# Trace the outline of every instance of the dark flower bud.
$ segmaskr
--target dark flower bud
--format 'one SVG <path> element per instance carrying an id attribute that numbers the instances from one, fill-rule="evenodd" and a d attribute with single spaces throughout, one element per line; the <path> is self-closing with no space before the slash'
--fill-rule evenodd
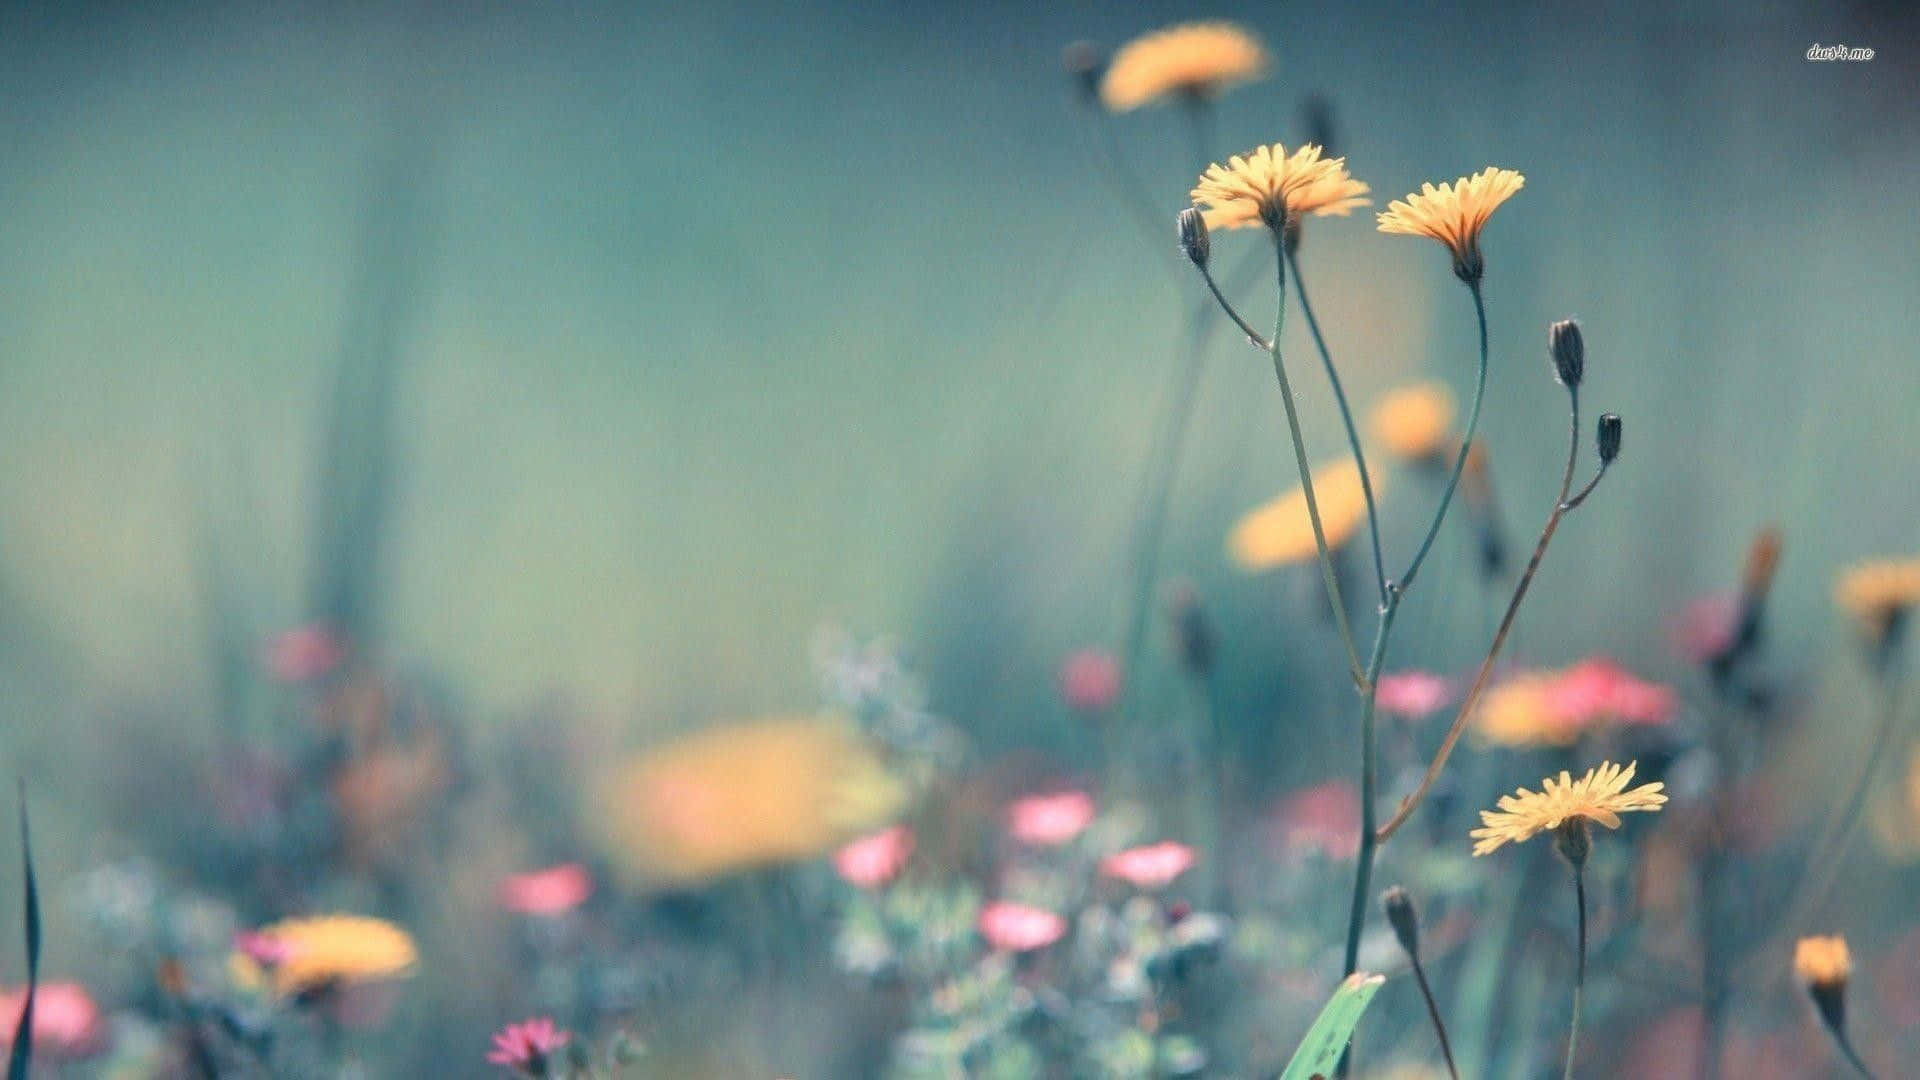
<path id="1" fill-rule="evenodd" d="M 1621 449 L 1622 429 L 1622 420 L 1618 414 L 1606 413 L 1599 418 L 1597 426 L 1597 447 L 1600 460 L 1603 465 L 1609 464 L 1617 458 Z"/>
<path id="2" fill-rule="evenodd" d="M 1572 319 L 1552 323 L 1549 334 L 1549 349 L 1558 381 L 1569 388 L 1579 387 L 1584 373 L 1584 344 L 1578 324 Z"/>
<path id="3" fill-rule="evenodd" d="M 1417 960 L 1419 956 L 1419 937 L 1418 914 L 1410 895 L 1405 888 L 1397 885 L 1385 890 L 1381 896 L 1382 905 L 1389 924 L 1402 948 L 1411 959 Z"/>
<path id="4" fill-rule="evenodd" d="M 1062 54 L 1063 66 L 1076 89 L 1086 100 L 1097 101 L 1099 96 L 1099 85 L 1106 63 L 1106 52 L 1098 45 L 1090 41 L 1078 40 L 1066 46 Z"/>
<path id="5" fill-rule="evenodd" d="M 1566 819 L 1554 830 L 1555 848 L 1576 871 L 1583 868 L 1590 852 L 1591 838 L 1586 818 L 1576 815 Z"/>
<path id="6" fill-rule="evenodd" d="M 1186 673 L 1197 678 L 1205 678 L 1212 670 L 1216 654 L 1215 634 L 1211 623 L 1196 593 L 1189 585 L 1181 584 L 1172 590 L 1167 602 L 1167 613 L 1172 625 L 1174 652 Z"/>
<path id="7" fill-rule="evenodd" d="M 1196 207 L 1188 207 L 1178 215 L 1178 230 L 1180 246 L 1184 254 L 1196 267 L 1205 268 L 1210 260 L 1210 233 L 1201 210 Z"/>
<path id="8" fill-rule="evenodd" d="M 1321 146 L 1325 157 L 1337 156 L 1334 150 L 1336 138 L 1332 103 L 1327 97 L 1319 93 L 1311 93 L 1302 101 L 1301 110 L 1304 132 L 1304 142 Z"/>

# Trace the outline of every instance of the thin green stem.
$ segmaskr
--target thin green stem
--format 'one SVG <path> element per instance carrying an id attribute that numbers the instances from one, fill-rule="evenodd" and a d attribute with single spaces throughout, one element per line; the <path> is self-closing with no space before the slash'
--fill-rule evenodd
<path id="1" fill-rule="evenodd" d="M 1574 871 L 1577 911 L 1577 963 L 1574 987 L 1572 1012 L 1563 1080 L 1572 1080 L 1581 1022 L 1583 988 L 1586 971 L 1587 939 L 1587 909 L 1585 896 L 1583 868 L 1575 867 Z"/>
<path id="2" fill-rule="evenodd" d="M 1412 965 L 1415 976 L 1437 1036 L 1450 1077 L 1454 1080 L 1458 1080 L 1459 1074 L 1455 1062 L 1447 1032 L 1422 964 L 1417 958 L 1412 958 Z"/>
<path id="3" fill-rule="evenodd" d="M 1836 1045 L 1844 1059 L 1864 1080 L 1875 1080 L 1875 1077 L 1844 1032 L 1836 1030 L 1833 1033 Z"/>
<path id="4" fill-rule="evenodd" d="M 1366 506 L 1379 601 L 1384 606 L 1388 601 L 1388 586 L 1378 523 L 1375 497 L 1361 442 L 1347 397 L 1309 300 L 1298 265 L 1297 256 L 1282 243 L 1282 248 L 1293 279 L 1296 292 L 1335 397 L 1352 453 L 1359 468 L 1362 488 Z"/>
<path id="5" fill-rule="evenodd" d="M 1204 281 L 1221 308 L 1242 332 L 1250 343 L 1261 350 L 1271 352 L 1272 344 L 1256 330 L 1238 312 L 1220 289 L 1207 266 L 1202 265 L 1198 267 Z"/>
<path id="6" fill-rule="evenodd" d="M 1475 391 L 1465 432 L 1439 506 L 1423 540 L 1407 569 L 1393 585 L 1395 590 L 1404 590 L 1410 586 L 1427 556 L 1439 532 L 1462 475 L 1477 428 L 1483 402 L 1489 365 L 1488 330 L 1481 285 L 1476 281 L 1469 283 L 1478 323 L 1479 359 Z"/>
<path id="7" fill-rule="evenodd" d="M 1324 584 L 1327 591 L 1355 685 L 1364 688 L 1368 682 L 1361 664 L 1327 542 L 1312 479 L 1312 470 L 1306 452 L 1294 396 L 1282 357 L 1281 343 L 1285 309 L 1287 261 L 1285 255 L 1283 230 L 1276 225 L 1271 231 L 1276 250 L 1279 299 L 1275 330 L 1270 343 L 1270 351 L 1288 422 L 1289 431 L 1317 549 Z M 1363 895 L 1358 902 L 1364 907 L 1365 899 Z"/>
<path id="8" fill-rule="evenodd" d="M 1783 924 L 1790 932 L 1815 910 L 1824 899 L 1845 860 L 1855 827 L 1862 816 L 1873 779 L 1889 752 L 1899 715 L 1899 680 L 1890 669 L 1881 682 L 1883 696 L 1882 709 L 1870 752 L 1864 760 L 1838 815 L 1831 820 L 1811 850 L 1812 858 L 1816 861 L 1800 879 L 1805 885 L 1805 892 L 1789 909 L 1789 915 Z"/>
<path id="9" fill-rule="evenodd" d="M 1369 908 L 1371 880 L 1378 843 L 1376 836 L 1377 768 L 1376 704 L 1378 679 L 1384 665 L 1388 644 L 1401 593 L 1391 592 L 1378 624 L 1362 689 L 1361 757 L 1362 764 L 1360 842 L 1356 860 L 1354 891 L 1351 898 L 1343 965 L 1343 975 L 1352 975 L 1357 969 L 1360 942 Z M 1350 1066 L 1351 1048 L 1342 1057 L 1336 1075 L 1345 1077 Z"/>

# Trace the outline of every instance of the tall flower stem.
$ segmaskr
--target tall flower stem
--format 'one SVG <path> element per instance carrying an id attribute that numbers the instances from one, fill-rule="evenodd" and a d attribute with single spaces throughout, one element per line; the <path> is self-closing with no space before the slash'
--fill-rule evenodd
<path id="1" fill-rule="evenodd" d="M 1486 314 L 1480 283 L 1476 280 L 1468 283 L 1473 300 L 1478 324 L 1479 356 L 1475 391 L 1470 407 L 1468 423 L 1438 509 L 1423 540 L 1406 570 L 1392 587 L 1403 590 L 1410 586 L 1430 551 L 1437 536 L 1458 486 L 1473 442 L 1484 399 L 1489 364 L 1488 333 Z"/>
<path id="2" fill-rule="evenodd" d="M 1270 342 L 1270 351 L 1288 422 L 1289 431 L 1314 536 L 1324 583 L 1332 606 L 1337 628 L 1346 651 L 1351 676 L 1356 686 L 1364 691 L 1369 683 L 1360 662 L 1357 648 L 1326 539 L 1302 434 L 1295 399 L 1282 357 L 1281 339 L 1284 324 L 1287 266 L 1283 228 L 1276 224 L 1270 229 L 1276 249 L 1279 301 L 1274 334 Z M 1363 893 L 1358 902 L 1364 912 L 1365 898 Z"/>
<path id="3" fill-rule="evenodd" d="M 1603 463 L 1595 477 L 1577 494 L 1570 496 L 1573 470 L 1577 457 L 1580 433 L 1577 389 L 1570 388 L 1570 449 L 1560 494 L 1542 530 L 1526 568 L 1516 585 L 1490 646 L 1467 693 L 1464 697 L 1454 720 L 1415 791 L 1404 799 L 1394 814 L 1378 831 L 1378 839 L 1383 841 L 1404 825 L 1435 783 L 1461 736 L 1490 680 L 1493 669 L 1515 622 L 1517 614 L 1562 519 L 1591 493 L 1605 474 L 1607 466 Z"/>
<path id="4" fill-rule="evenodd" d="M 1412 965 L 1415 976 L 1437 1036 L 1450 1077 L 1454 1080 L 1458 1080 L 1459 1076 L 1447 1032 L 1422 964 L 1418 958 L 1412 958 Z"/>
<path id="5" fill-rule="evenodd" d="M 1388 602 L 1388 585 L 1379 530 L 1376 501 L 1362 446 L 1348 400 L 1308 297 L 1295 253 L 1283 243 L 1282 247 L 1300 304 L 1322 361 L 1323 367 L 1333 391 L 1352 453 L 1359 468 L 1362 490 L 1365 500 L 1379 601 L 1383 605 Z"/>
<path id="6" fill-rule="evenodd" d="M 1573 996 L 1572 1012 L 1563 1080 L 1572 1080 L 1581 1022 L 1583 988 L 1586 970 L 1587 942 L 1587 909 L 1584 885 L 1584 872 L 1582 867 L 1576 866 L 1574 872 L 1577 912 L 1577 962 Z"/>
<path id="7" fill-rule="evenodd" d="M 1850 1038 L 1843 1031 L 1833 1030 L 1835 1043 L 1843 1058 L 1854 1071 L 1864 1080 L 1875 1080 L 1875 1076 L 1858 1053 Z"/>

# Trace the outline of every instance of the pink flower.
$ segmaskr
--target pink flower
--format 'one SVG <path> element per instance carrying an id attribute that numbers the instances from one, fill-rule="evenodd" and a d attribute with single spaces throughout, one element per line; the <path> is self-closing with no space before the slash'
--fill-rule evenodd
<path id="1" fill-rule="evenodd" d="M 1278 809 L 1278 839 L 1282 855 L 1296 855 L 1316 853 L 1332 859 L 1352 858 L 1358 853 L 1361 803 L 1351 783 L 1335 780 L 1299 790 L 1286 797 Z"/>
<path id="2" fill-rule="evenodd" d="M 84 987 L 75 982 L 54 982 L 39 986 L 35 995 L 31 1036 L 35 1053 L 51 1060 L 74 1060 L 92 1056 L 106 1049 L 108 1030 L 98 1005 Z M 0 992 L 0 1045 L 10 1045 L 25 1005 L 27 989 L 22 988 Z"/>
<path id="3" fill-rule="evenodd" d="M 1140 889 L 1153 890 L 1165 887 L 1194 864 L 1196 857 L 1194 849 L 1176 842 L 1165 842 L 1128 849 L 1109 856 L 1102 860 L 1100 867 L 1102 873 L 1125 881 Z"/>
<path id="4" fill-rule="evenodd" d="M 1454 692 L 1450 681 L 1444 677 L 1424 671 L 1408 671 L 1384 676 L 1377 682 L 1375 699 L 1377 706 L 1384 711 L 1411 719 L 1421 719 L 1447 705 L 1453 700 Z"/>
<path id="5" fill-rule="evenodd" d="M 1038 795 L 1021 798 L 1010 805 L 1007 811 L 1008 829 L 1013 838 L 1025 844 L 1044 847 L 1060 846 L 1074 839 L 1094 820 L 1096 814 L 1095 803 L 1086 792 L 1068 791 L 1050 795 Z"/>
<path id="6" fill-rule="evenodd" d="M 588 870 L 582 864 L 570 862 L 540 870 L 508 876 L 499 887 L 498 898 L 503 908 L 520 914 L 551 917 L 561 915 L 581 905 L 592 893 L 594 884 Z"/>
<path id="7" fill-rule="evenodd" d="M 915 838 L 911 829 L 904 825 L 897 825 L 854 841 L 840 848 L 832 858 L 836 870 L 845 880 L 859 888 L 874 889 L 889 881 L 899 873 L 914 850 Z"/>
<path id="8" fill-rule="evenodd" d="M 1554 710 L 1578 725 L 1604 718 L 1616 718 L 1629 723 L 1644 724 L 1664 724 L 1675 710 L 1676 694 L 1670 687 L 1638 680 L 1631 673 L 1601 656 L 1584 661 L 1560 674 L 1549 689 L 1549 698 Z"/>
<path id="9" fill-rule="evenodd" d="M 980 931 L 990 947 L 998 951 L 1022 952 L 1043 948 L 1063 937 L 1068 926 L 1062 917 L 1048 910 L 1016 902 L 998 901 L 985 905 L 979 916 L 978 923 Z"/>
<path id="10" fill-rule="evenodd" d="M 1071 655 L 1062 665 L 1059 676 L 1060 691 L 1065 702 L 1073 709 L 1090 712 L 1102 711 L 1111 707 L 1118 698 L 1122 687 L 1122 674 L 1118 661 L 1109 653 L 1095 649 L 1085 649 Z"/>
<path id="11" fill-rule="evenodd" d="M 326 675 L 339 666 L 346 656 L 346 642 L 323 623 L 313 623 L 280 633 L 267 642 L 264 659 L 267 669 L 275 680 L 286 683 L 307 683 Z"/>
<path id="12" fill-rule="evenodd" d="M 1738 590 L 1725 590 L 1696 597 L 1667 620 L 1665 628 L 1669 647 L 1680 657 L 1696 664 L 1704 664 L 1725 655 L 1733 644 L 1742 603 Z"/>
<path id="13" fill-rule="evenodd" d="M 254 931 L 242 931 L 235 934 L 233 943 L 236 950 L 261 965 L 270 967 L 283 963 L 292 958 L 295 949 L 292 943 L 276 935 Z"/>
<path id="14" fill-rule="evenodd" d="M 508 1025 L 493 1036 L 493 1048 L 486 1057 L 487 1062 L 517 1070 L 529 1076 L 545 1076 L 548 1057 L 570 1041 L 571 1033 L 558 1028 L 550 1018 L 539 1017 Z"/>

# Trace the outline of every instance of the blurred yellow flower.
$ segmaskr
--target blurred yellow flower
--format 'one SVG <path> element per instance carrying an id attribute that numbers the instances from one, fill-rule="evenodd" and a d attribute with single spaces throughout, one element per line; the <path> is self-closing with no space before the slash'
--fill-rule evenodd
<path id="1" fill-rule="evenodd" d="M 1385 395 L 1373 408 L 1369 417 L 1369 427 L 1374 437 L 1395 457 L 1409 461 L 1427 460 L 1436 457 L 1447 447 L 1455 415 L 1455 403 L 1452 393 L 1442 382 L 1428 381 L 1397 388 Z"/>
<path id="2" fill-rule="evenodd" d="M 1514 748 L 1573 745 L 1581 735 L 1582 725 L 1570 721 L 1555 702 L 1553 692 L 1558 676 L 1547 672 L 1529 672 L 1510 677 L 1487 691 L 1476 710 L 1472 729 L 1478 738 L 1490 744 Z"/>
<path id="3" fill-rule="evenodd" d="M 1384 233 L 1428 236 L 1446 245 L 1452 251 L 1455 273 L 1467 282 L 1478 281 L 1482 272 L 1482 260 L 1478 244 L 1479 233 L 1494 210 L 1524 186 L 1524 176 L 1514 170 L 1490 167 L 1472 176 L 1461 178 L 1452 184 L 1424 184 L 1421 191 L 1390 203 L 1388 211 L 1378 214 L 1378 229 Z"/>
<path id="4" fill-rule="evenodd" d="M 1310 144 L 1301 146 L 1289 155 L 1282 144 L 1277 143 L 1231 157 L 1227 165 L 1210 164 L 1189 195 L 1195 205 L 1203 207 L 1203 217 L 1209 229 L 1280 226 L 1289 215 L 1313 214 L 1346 216 L 1355 207 L 1367 205 L 1369 186 L 1348 176 L 1344 158 L 1324 158 L 1321 146 Z"/>
<path id="5" fill-rule="evenodd" d="M 1874 633 L 1883 633 L 1895 618 L 1920 603 L 1920 559 L 1882 560 L 1855 565 L 1842 574 L 1835 586 L 1835 603 L 1839 608 L 1859 621 L 1863 627 Z"/>
<path id="6" fill-rule="evenodd" d="M 1558 828 L 1563 821 L 1578 818 L 1614 829 L 1620 825 L 1619 813 L 1638 811 L 1657 811 L 1667 800 L 1662 782 L 1652 782 L 1629 791 L 1624 789 L 1634 776 L 1638 763 L 1630 763 L 1623 768 L 1608 761 L 1576 781 L 1563 769 L 1557 781 L 1547 777 L 1539 794 L 1523 788 L 1498 800 L 1498 811 L 1481 811 L 1483 827 L 1472 830 L 1475 856 L 1485 855 L 1506 844 L 1523 842 L 1541 831 Z"/>
<path id="7" fill-rule="evenodd" d="M 228 969 L 243 986 L 263 982 L 277 995 L 286 996 L 334 987 L 412 976 L 419 958 L 413 940 L 404 930 L 385 920 L 361 916 L 335 915 L 285 920 L 243 936 L 242 948 L 232 955 Z"/>
<path id="8" fill-rule="evenodd" d="M 1124 112 L 1177 95 L 1209 99 L 1237 85 L 1266 77 L 1270 67 L 1270 57 L 1261 42 L 1248 31 L 1227 21 L 1185 23 L 1145 35 L 1121 47 L 1110 60 L 1100 86 L 1101 100 L 1110 111 Z"/>
<path id="9" fill-rule="evenodd" d="M 593 815 L 621 868 L 643 882 L 677 883 L 701 880 L 752 867 L 816 857 L 893 820 L 906 803 L 907 791 L 869 744 L 840 717 L 780 717 L 718 727 L 685 736 L 615 767 L 593 787 L 597 797 Z"/>
<path id="10" fill-rule="evenodd" d="M 1231 530 L 1228 540 L 1228 552 L 1236 565 L 1249 572 L 1271 569 L 1317 557 L 1317 548 L 1303 488 L 1296 488 L 1246 514 Z M 1328 547 L 1337 548 L 1347 540 L 1365 520 L 1367 509 L 1359 468 L 1350 457 L 1317 468 L 1311 475 Z M 1376 478 L 1374 486 L 1377 495 L 1381 487 Z"/>
<path id="11" fill-rule="evenodd" d="M 1811 936 L 1798 939 L 1794 953 L 1794 968 L 1796 976 L 1802 983 L 1811 987 L 1826 989 L 1844 986 L 1850 977 L 1852 970 L 1850 951 L 1843 936 Z"/>

